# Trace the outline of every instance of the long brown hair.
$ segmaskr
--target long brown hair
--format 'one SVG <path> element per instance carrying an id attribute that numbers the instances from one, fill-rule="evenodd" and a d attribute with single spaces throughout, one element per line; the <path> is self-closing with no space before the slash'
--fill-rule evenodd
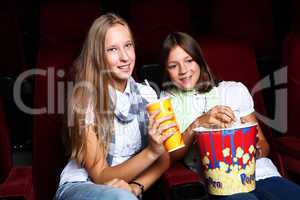
<path id="1" fill-rule="evenodd" d="M 74 64 L 75 86 L 69 102 L 69 109 L 68 118 L 70 129 L 69 128 L 68 142 L 71 158 L 76 160 L 79 164 L 84 164 L 84 156 L 86 153 L 87 146 L 86 139 L 87 128 L 91 128 L 85 124 L 87 108 L 92 108 L 92 112 L 95 117 L 94 123 L 92 127 L 96 134 L 100 144 L 104 147 L 104 154 L 106 157 L 113 132 L 113 122 L 114 118 L 113 116 L 114 106 L 109 96 L 109 84 L 112 84 L 112 77 L 107 66 L 105 51 L 105 39 L 108 29 L 117 24 L 123 25 L 125 27 L 131 32 L 129 27 L 125 20 L 118 16 L 112 13 L 108 13 L 101 16 L 94 21 L 90 28 L 79 57 L 75 60 Z"/>
<path id="2" fill-rule="evenodd" d="M 164 70 L 163 85 L 161 86 L 165 89 L 169 89 L 176 86 L 173 84 L 170 85 L 171 80 L 166 69 L 167 61 L 171 50 L 178 46 L 180 47 L 190 55 L 200 67 L 200 76 L 196 86 L 198 91 L 201 93 L 209 92 L 216 83 L 208 65 L 207 64 L 203 56 L 202 51 L 197 41 L 192 38 L 192 37 L 185 33 L 179 32 L 173 32 L 167 36 L 163 43 L 160 61 L 160 65 Z"/>

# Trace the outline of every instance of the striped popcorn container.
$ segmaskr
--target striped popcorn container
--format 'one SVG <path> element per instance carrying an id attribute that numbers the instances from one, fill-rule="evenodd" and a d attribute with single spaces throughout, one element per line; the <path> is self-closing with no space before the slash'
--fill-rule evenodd
<path id="1" fill-rule="evenodd" d="M 230 128 L 220 129 L 208 129 L 201 127 L 194 129 L 198 134 L 196 134 L 196 139 L 200 156 L 200 162 L 201 168 L 204 173 L 207 188 L 209 193 L 215 195 L 229 195 L 244 192 L 249 192 L 255 189 L 255 152 L 257 128 L 257 123 L 246 123 L 244 124 L 240 124 Z"/>

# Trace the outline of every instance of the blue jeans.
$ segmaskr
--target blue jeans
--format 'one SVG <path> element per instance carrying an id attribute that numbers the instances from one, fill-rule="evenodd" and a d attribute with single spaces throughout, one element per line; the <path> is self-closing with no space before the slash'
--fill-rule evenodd
<path id="1" fill-rule="evenodd" d="M 215 200 L 257 200 L 256 196 L 252 193 L 239 193 L 235 194 L 226 196 L 210 196 L 210 198 L 208 199 Z"/>
<path id="2" fill-rule="evenodd" d="M 296 199 L 300 197 L 300 186 L 284 178 L 280 177 L 273 177 L 261 180 L 260 180 L 256 182 L 256 189 L 254 193 L 260 200 L 264 199 L 269 200 L 292 200 Z"/>
<path id="3" fill-rule="evenodd" d="M 57 191 L 54 199 L 57 200 L 137 200 L 137 197 L 132 193 L 128 191 L 123 189 L 115 188 L 105 185 L 101 185 L 95 184 L 91 182 L 69 182 L 60 186 Z"/>
<path id="4" fill-rule="evenodd" d="M 294 200 L 296 196 L 296 198 L 300 197 L 300 186 L 284 178 L 280 177 L 273 177 L 265 179 L 257 181 L 256 182 L 256 188 L 253 192 L 247 193 L 241 193 L 228 196 L 214 196 L 210 199 L 225 200 Z"/>

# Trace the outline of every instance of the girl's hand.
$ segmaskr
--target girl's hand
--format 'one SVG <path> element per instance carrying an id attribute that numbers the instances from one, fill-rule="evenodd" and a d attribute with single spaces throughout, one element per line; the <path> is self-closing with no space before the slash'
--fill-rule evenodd
<path id="1" fill-rule="evenodd" d="M 131 188 L 133 194 L 138 197 L 140 195 L 141 195 L 142 192 L 140 187 L 138 185 L 134 184 L 129 184 L 129 185 Z"/>
<path id="2" fill-rule="evenodd" d="M 197 119 L 194 123 L 195 123 L 195 126 L 200 126 L 208 128 L 226 128 L 230 127 L 231 124 L 236 121 L 236 119 L 234 113 L 230 107 L 218 105 L 214 107 L 210 110 L 199 117 Z"/>
<path id="3" fill-rule="evenodd" d="M 263 157 L 267 157 L 268 155 L 269 150 L 269 146 L 267 142 L 265 141 L 267 140 L 261 139 L 260 140 L 259 135 L 257 135 L 256 146 L 256 157 L 257 159 Z"/>
<path id="4" fill-rule="evenodd" d="M 133 192 L 131 185 L 130 185 L 125 181 L 121 179 L 116 178 L 114 179 L 113 179 L 103 184 L 116 188 L 124 189 L 130 192 Z"/>
<path id="5" fill-rule="evenodd" d="M 171 123 L 166 125 L 162 125 L 162 123 L 168 120 L 170 120 L 175 116 L 166 116 L 161 118 L 157 120 L 155 118 L 158 116 L 159 112 L 160 111 L 155 111 L 157 112 L 150 113 L 149 120 L 149 124 L 148 128 L 149 134 L 149 148 L 155 155 L 159 156 L 163 154 L 165 150 L 164 145 L 163 147 L 163 142 L 175 133 L 175 130 L 172 130 L 167 133 L 169 134 L 162 135 L 163 132 L 168 129 L 172 127 L 176 127 L 178 125 L 175 123 Z"/>

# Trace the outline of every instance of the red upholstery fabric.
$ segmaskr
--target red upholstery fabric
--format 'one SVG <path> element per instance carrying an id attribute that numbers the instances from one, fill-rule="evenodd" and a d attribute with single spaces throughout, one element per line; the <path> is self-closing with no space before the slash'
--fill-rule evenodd
<path id="1" fill-rule="evenodd" d="M 136 50 L 138 57 L 136 62 L 143 64 L 149 64 L 158 63 L 158 61 L 160 50 L 160 46 L 163 40 L 167 34 L 174 31 L 178 31 L 191 32 L 191 17 L 189 8 L 186 2 L 178 0 L 166 0 L 162 1 L 158 0 L 151 1 L 145 0 L 133 0 L 129 13 L 130 20 L 129 24 L 133 30 L 134 37 L 136 41 L 137 51 Z"/>
<path id="2" fill-rule="evenodd" d="M 91 24 L 97 17 L 101 15 L 100 8 L 100 3 L 92 0 L 87 1 L 67 2 L 60 2 L 62 1 L 55 2 L 51 2 L 41 5 L 40 18 L 40 36 L 42 45 L 60 43 L 64 44 L 67 43 L 72 43 L 76 40 L 81 45 L 83 41 Z"/>
<path id="3" fill-rule="evenodd" d="M 294 158 L 299 160 L 300 162 L 300 139 L 299 137 L 291 136 L 289 137 L 281 137 L 278 141 L 278 149 L 282 152 L 286 154 L 291 157 L 295 157 Z M 300 173 L 299 165 L 297 171 L 299 171 Z"/>
<path id="4" fill-rule="evenodd" d="M 254 47 L 261 52 L 265 54 L 272 50 L 274 42 L 273 31 L 272 4 L 272 0 L 246 0 L 242 1 L 236 0 L 213 0 L 211 4 L 212 4 L 211 13 L 211 28 L 212 32 L 217 34 L 227 36 L 225 37 L 239 38 L 249 42 Z"/>
<path id="5" fill-rule="evenodd" d="M 87 1 L 66 2 L 54 1 L 41 5 L 40 29 L 41 35 L 40 47 L 37 60 L 37 67 L 47 73 L 47 76 L 36 75 L 35 85 L 34 104 L 35 108 L 47 107 L 47 113 L 34 116 L 33 139 L 33 177 L 36 194 L 37 199 L 48 200 L 52 199 L 58 186 L 59 176 L 66 160 L 62 143 L 63 121 L 63 114 L 65 110 L 58 110 L 66 106 L 65 97 L 67 94 L 67 87 L 66 78 L 68 77 L 69 69 L 75 59 L 79 54 L 83 41 L 92 22 L 101 14 L 100 5 L 98 1 L 91 0 Z M 58 88 L 58 84 L 64 85 L 64 95 Z M 52 104 L 54 108 L 51 110 Z"/>
<path id="6" fill-rule="evenodd" d="M 289 5 L 288 12 L 290 17 L 291 23 L 291 31 L 298 32 L 300 31 L 300 15 L 299 10 L 298 10 L 300 6 L 300 2 L 297 0 L 291 0 Z"/>
<path id="7" fill-rule="evenodd" d="M 4 75 L 11 75 L 16 76 L 24 70 L 24 50 L 22 34 L 22 29 L 20 20 L 17 16 L 21 13 L 18 10 L 17 4 L 18 4 L 17 0 L 5 0 L 1 2 L 1 7 L 3 8 L 1 12 L 1 26 L 6 27 L 1 30 L 1 46 L 2 52 L 1 50 L 1 55 L 0 66 L 1 64 L 0 73 L 0 77 Z"/>
<path id="8" fill-rule="evenodd" d="M 198 40 L 203 52 L 204 56 L 206 60 L 217 80 L 235 81 L 239 81 L 246 85 L 250 93 L 252 89 L 259 81 L 259 75 L 256 64 L 256 60 L 253 49 L 249 45 L 236 40 L 236 41 L 219 38 L 199 38 Z M 258 93 L 254 94 L 255 110 L 262 114 L 266 113 L 262 95 L 262 93 Z M 263 133 L 269 138 L 271 137 L 270 132 Z"/>
<path id="9" fill-rule="evenodd" d="M 199 182 L 200 178 L 199 175 L 191 170 L 187 169 L 188 168 L 181 163 L 179 162 L 176 163 L 174 163 L 164 174 L 162 178 L 165 183 L 166 183 L 166 187 L 171 188 L 175 186 L 187 183 Z"/>
<path id="10" fill-rule="evenodd" d="M 9 142 L 9 132 L 6 126 L 5 114 L 4 112 L 2 98 L 0 98 L 0 162 L 0 192 L 0 198 L 13 197 L 21 197 L 27 200 L 33 200 L 34 198 L 32 179 L 32 172 L 31 167 L 13 167 L 11 149 Z"/>
<path id="11" fill-rule="evenodd" d="M 6 179 L 9 173 L 13 166 L 12 165 L 12 160 L 11 149 L 9 141 L 8 131 L 7 124 L 5 119 L 5 115 L 3 105 L 3 101 L 1 97 L 0 100 L 0 164 L 0 184 Z"/>
<path id="12" fill-rule="evenodd" d="M 53 102 L 54 108 L 52 112 L 47 108 L 47 113 L 34 116 L 33 143 L 34 144 L 33 151 L 33 172 L 36 194 L 38 199 L 52 199 L 56 191 L 60 173 L 65 163 L 64 155 L 64 151 L 62 143 L 62 134 L 63 130 L 62 126 L 63 118 L 63 114 L 58 114 L 58 92 L 57 87 L 59 81 L 64 84 L 66 89 L 66 77 L 69 69 L 77 55 L 77 50 L 68 46 L 67 48 L 55 49 L 50 50 L 44 49 L 40 49 L 38 60 L 38 68 L 45 70 L 54 70 L 53 82 L 52 82 L 54 89 L 53 94 L 49 93 L 48 86 L 48 78 L 51 77 L 51 73 L 46 76 L 40 76 L 36 77 L 35 86 L 34 104 L 36 108 L 48 107 L 50 103 L 47 98 L 52 97 L 51 100 Z M 59 70 L 63 70 L 66 75 L 61 78 L 56 75 Z M 61 102 L 60 105 L 64 104 L 66 102 Z M 64 96 L 60 96 L 64 99 Z"/>
<path id="13" fill-rule="evenodd" d="M 300 175 L 300 138 L 298 117 L 300 116 L 300 110 L 299 106 L 300 98 L 300 73 L 299 69 L 300 61 L 299 59 L 300 55 L 300 35 L 295 33 L 289 33 L 286 38 L 283 45 L 283 64 L 288 66 L 288 129 L 286 133 L 284 133 L 283 137 L 276 138 L 276 145 L 279 151 L 283 161 L 284 166 L 287 170 L 289 172 Z"/>
<path id="14" fill-rule="evenodd" d="M 300 64 L 300 34 L 291 33 L 287 35 L 287 36 L 284 42 L 283 49 L 283 64 L 288 66 L 288 130 L 287 135 L 292 135 L 300 137 L 299 129 L 298 124 L 298 116 L 300 116 L 300 110 L 299 106 L 300 98 L 300 72 L 299 68 Z"/>
<path id="15" fill-rule="evenodd" d="M 3 184 L 0 184 L 0 198 L 9 197 L 21 197 L 27 200 L 34 200 L 34 194 L 32 182 L 32 168 L 30 167 L 16 167 L 11 170 L 9 175 Z"/>

